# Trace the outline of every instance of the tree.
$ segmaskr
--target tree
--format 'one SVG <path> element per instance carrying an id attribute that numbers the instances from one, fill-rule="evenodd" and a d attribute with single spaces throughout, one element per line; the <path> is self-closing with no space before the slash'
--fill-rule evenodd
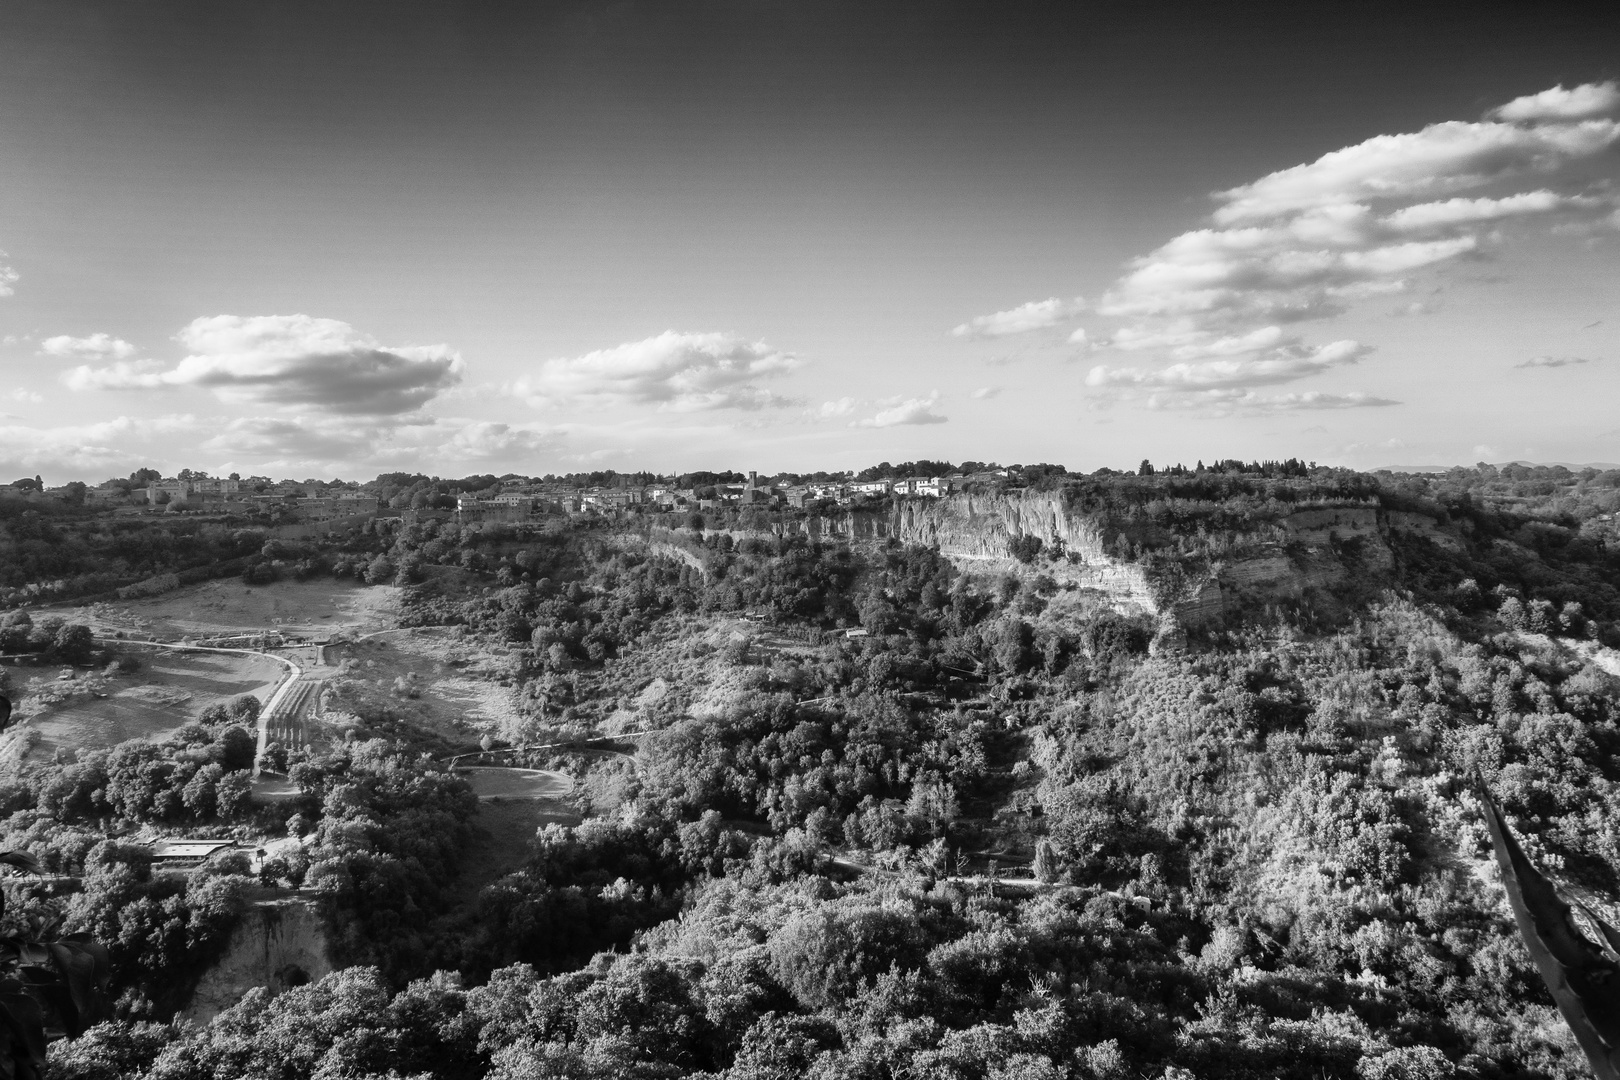
<path id="1" fill-rule="evenodd" d="M 256 723 L 263 706 L 256 696 L 249 694 L 243 694 L 232 700 L 228 709 L 228 714 L 232 720 L 245 725 L 251 725 Z"/>
<path id="2" fill-rule="evenodd" d="M 92 632 L 86 624 L 63 624 L 56 633 L 53 645 L 55 652 L 64 660 L 70 663 L 79 664 L 88 662 L 94 649 L 94 642 Z"/>
<path id="3" fill-rule="evenodd" d="M 893 604 L 880 593 L 875 592 L 868 595 L 861 605 L 859 615 L 861 624 L 871 635 L 880 637 L 895 632 L 899 624 L 898 614 Z"/>
<path id="4" fill-rule="evenodd" d="M 6 613 L 0 617 L 0 651 L 11 652 L 27 651 L 29 647 L 30 632 L 33 625 L 31 617 L 27 611 L 18 609 Z"/>
<path id="5" fill-rule="evenodd" d="M 217 742 L 220 749 L 220 762 L 227 771 L 251 769 L 256 751 L 256 737 L 242 726 L 231 725 L 220 733 Z"/>
<path id="6" fill-rule="evenodd" d="M 0 1075 L 37 1079 L 45 1073 L 48 1031 L 53 1028 L 71 1037 L 80 1035 L 111 1012 L 106 994 L 112 967 L 107 948 L 85 933 L 56 936 L 54 926 L 36 927 L 32 933 L 0 937 L 0 1010 L 6 1022 L 0 1026 Z M 36 874 L 41 869 L 32 856 L 20 851 L 0 851 L 0 864 Z M 0 913 L 4 912 L 5 894 L 0 889 Z"/>
<path id="7" fill-rule="evenodd" d="M 215 786 L 216 813 L 221 819 L 228 820 L 234 819 L 247 810 L 250 805 L 252 786 L 251 772 L 245 770 L 227 772 L 219 778 Z"/>
<path id="8" fill-rule="evenodd" d="M 960 808 L 955 787 L 934 774 L 928 774 L 913 783 L 911 794 L 906 807 L 907 815 L 927 828 L 930 836 L 937 837 L 960 816 Z"/>
<path id="9" fill-rule="evenodd" d="M 1057 874 L 1056 855 L 1055 850 L 1050 840 L 1043 837 L 1036 844 L 1033 868 L 1034 875 L 1038 880 L 1049 883 L 1055 881 Z"/>
<path id="10" fill-rule="evenodd" d="M 413 554 L 401 559 L 393 583 L 397 586 L 404 587 L 416 584 L 422 580 L 422 572 L 423 560 L 420 556 Z"/>
<path id="11" fill-rule="evenodd" d="M 1039 554 L 1043 546 L 1042 538 L 1029 534 L 1024 534 L 1011 538 L 1008 542 L 1009 553 L 1020 562 L 1027 564 L 1032 562 Z"/>
<path id="12" fill-rule="evenodd" d="M 367 584 L 375 585 L 392 583 L 396 574 L 396 568 L 393 562 L 383 555 L 378 555 L 371 561 L 365 572 L 365 580 Z"/>

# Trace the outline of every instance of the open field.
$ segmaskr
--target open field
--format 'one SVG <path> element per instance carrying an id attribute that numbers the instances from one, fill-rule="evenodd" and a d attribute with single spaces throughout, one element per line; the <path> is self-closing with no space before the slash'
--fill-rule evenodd
<path id="1" fill-rule="evenodd" d="M 503 658 L 462 640 L 454 628 L 418 628 L 328 648 L 328 662 L 343 669 L 333 677 L 326 705 L 328 711 L 349 711 L 365 720 L 384 713 L 455 743 L 474 741 L 483 732 L 507 741 L 520 734 L 523 719 L 518 709 L 515 687 L 500 684 L 498 668 Z"/>
<path id="2" fill-rule="evenodd" d="M 214 704 L 225 703 L 242 694 L 252 694 L 265 702 L 287 670 L 273 658 L 222 653 L 187 653 L 152 649 L 138 651 L 143 665 L 139 671 L 110 677 L 94 676 L 81 682 L 85 691 L 33 712 L 27 697 L 22 704 L 28 727 L 38 733 L 28 756 L 48 760 L 56 749 L 103 748 L 131 738 L 161 738 Z M 25 684 L 30 690 L 58 688 L 53 669 L 43 669 Z"/>
<path id="3" fill-rule="evenodd" d="M 471 785 L 474 792 L 481 800 L 501 798 L 516 799 L 540 799 L 564 797 L 574 790 L 574 780 L 565 774 L 551 771 L 519 768 L 491 767 L 472 767 L 460 771 Z"/>
<path id="4" fill-rule="evenodd" d="M 582 819 L 563 803 L 536 799 L 480 800 L 478 815 L 473 819 L 474 837 L 462 860 L 461 872 L 452 892 L 452 902 L 457 905 L 475 904 L 480 891 L 504 875 L 521 868 L 527 861 L 536 832 L 548 824 L 577 825 Z"/>
<path id="5" fill-rule="evenodd" d="M 212 581 L 157 596 L 60 611 L 72 620 L 90 622 L 104 632 L 116 630 L 147 632 L 160 639 L 277 629 L 292 634 L 324 636 L 346 630 L 364 633 L 396 625 L 399 590 L 391 586 L 366 586 L 347 579 L 324 578 L 250 586 L 235 578 Z"/>

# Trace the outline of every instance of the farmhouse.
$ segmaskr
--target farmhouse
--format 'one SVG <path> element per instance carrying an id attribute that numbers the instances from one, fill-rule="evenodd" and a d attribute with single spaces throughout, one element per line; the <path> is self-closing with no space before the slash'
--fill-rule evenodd
<path id="1" fill-rule="evenodd" d="M 187 868 L 200 865 L 217 852 L 238 846 L 232 840 L 200 839 L 158 839 L 151 845 L 154 862 L 165 868 Z"/>

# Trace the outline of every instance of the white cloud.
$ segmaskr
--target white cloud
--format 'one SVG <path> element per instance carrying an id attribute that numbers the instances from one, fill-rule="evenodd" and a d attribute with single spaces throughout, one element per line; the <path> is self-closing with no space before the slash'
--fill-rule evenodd
<path id="1" fill-rule="evenodd" d="M 998 338 L 1050 328 L 1084 310 L 1084 300 L 1078 297 L 1068 301 L 1053 297 L 1045 300 L 1029 302 L 1011 309 L 976 317 L 950 330 L 952 336 L 967 338 Z"/>
<path id="2" fill-rule="evenodd" d="M 1104 390 L 1135 389 L 1162 391 L 1188 391 L 1255 387 L 1290 382 L 1320 374 L 1331 369 L 1356 363 L 1371 351 L 1370 347 L 1348 339 L 1310 348 L 1293 342 L 1257 357 L 1214 359 L 1191 363 L 1179 363 L 1160 369 L 1098 365 L 1092 368 L 1085 380 L 1087 386 Z"/>
<path id="3" fill-rule="evenodd" d="M 1620 139 L 1620 122 L 1590 119 L 1568 123 L 1547 123 L 1528 126 L 1510 123 L 1449 121 L 1430 125 L 1415 133 L 1376 136 L 1361 143 L 1325 154 L 1314 162 L 1275 172 L 1253 182 L 1217 194 L 1223 205 L 1215 214 L 1216 223 L 1224 226 L 1266 220 L 1316 208 L 1398 198 L 1427 197 L 1469 189 L 1528 172 L 1551 172 L 1566 164 L 1602 153 Z"/>
<path id="4" fill-rule="evenodd" d="M 1140 340 L 1123 348 L 1170 344 L 1168 337 L 1195 344 L 1201 331 L 1210 327 L 1258 319 L 1292 321 L 1321 318 L 1341 312 L 1348 302 L 1378 291 L 1398 291 L 1402 282 L 1389 279 L 1475 251 L 1479 242 L 1471 236 L 1375 245 L 1349 250 L 1304 246 L 1287 229 L 1204 230 L 1182 234 L 1150 255 L 1134 261 L 1131 271 L 1105 295 L 1098 308 L 1102 313 L 1136 320 L 1169 318 L 1184 320 L 1168 333 L 1143 325 L 1134 330 Z"/>
<path id="5" fill-rule="evenodd" d="M 537 425 L 514 425 L 496 422 L 422 417 L 361 421 L 351 418 L 311 415 L 291 417 L 277 416 L 241 417 L 230 422 L 200 446 L 207 454 L 252 460 L 257 466 L 324 470 L 402 464 L 411 467 L 438 467 L 438 463 L 465 464 L 496 462 L 513 465 L 556 450 L 562 437 L 557 431 Z"/>
<path id="6" fill-rule="evenodd" d="M 300 315 L 244 317 L 226 315 L 196 319 L 177 335 L 177 340 L 192 352 L 169 371 L 153 361 L 122 361 L 103 367 L 80 366 L 66 373 L 63 380 L 73 389 L 149 390 L 185 386 L 210 388 L 221 400 L 261 405 L 305 406 L 340 415 L 395 415 L 416 409 L 461 379 L 463 365 L 459 355 L 446 346 L 386 347 L 343 322 Z"/>
<path id="7" fill-rule="evenodd" d="M 189 415 L 151 418 L 120 417 L 113 420 L 89 424 L 46 427 L 27 425 L 0 425 L 0 473 L 42 473 L 54 476 L 57 482 L 71 478 L 101 480 L 111 472 L 126 472 L 156 455 L 169 456 L 176 439 L 201 431 L 198 421 Z"/>
<path id="8" fill-rule="evenodd" d="M 1404 293 L 1450 263 L 1486 256 L 1533 224 L 1554 232 L 1610 220 L 1620 228 L 1620 200 L 1609 185 L 1566 180 L 1561 170 L 1608 152 L 1620 142 L 1620 121 L 1600 115 L 1620 108 L 1620 86 L 1608 83 L 1552 90 L 1516 100 L 1479 122 L 1447 121 L 1404 134 L 1380 135 L 1216 194 L 1216 207 L 1207 226 L 1184 232 L 1130 263 L 1093 309 L 1095 315 L 1118 323 L 1095 340 L 1078 330 L 1071 340 L 1087 349 L 1160 354 L 1162 366 L 1094 366 L 1085 380 L 1094 392 L 1120 399 L 1149 395 L 1163 408 L 1178 394 L 1207 403 L 1211 390 L 1247 392 L 1248 388 L 1308 378 L 1360 358 L 1368 349 L 1351 341 L 1313 347 L 1283 327 L 1340 315 L 1356 302 Z M 1040 301 L 965 324 L 955 334 L 983 333 L 993 326 L 1043 321 L 1059 301 Z M 1342 407 L 1327 402 L 1360 398 L 1289 395 L 1249 409 Z M 1434 310 L 1437 301 L 1416 301 L 1396 311 L 1414 315 Z M 1533 175 L 1537 183 L 1526 190 L 1498 190 L 1507 183 Z M 1487 194 L 1470 193 L 1486 184 L 1499 187 Z"/>
<path id="9" fill-rule="evenodd" d="M 1001 386 L 983 386 L 973 391 L 971 396 L 975 399 L 982 400 L 986 400 L 994 398 L 998 396 L 1003 392 Z"/>
<path id="10" fill-rule="evenodd" d="M 818 419 L 831 419 L 849 415 L 859 403 L 854 398 L 846 396 L 836 400 L 824 402 L 815 413 Z"/>
<path id="11" fill-rule="evenodd" d="M 1489 116 L 1504 121 L 1576 120 L 1599 116 L 1620 109 L 1620 85 L 1612 80 L 1601 83 L 1582 84 L 1567 90 L 1561 85 L 1530 95 L 1520 97 L 1492 111 Z"/>
<path id="12" fill-rule="evenodd" d="M 45 400 L 43 395 L 23 388 L 15 388 L 8 396 L 11 400 L 26 404 L 39 404 Z"/>
<path id="13" fill-rule="evenodd" d="M 1398 405 L 1398 401 L 1364 392 L 1334 393 L 1315 391 L 1266 396 L 1248 390 L 1226 389 L 1212 389 L 1189 394 L 1155 394 L 1147 400 L 1147 407 L 1156 410 L 1196 411 L 1214 415 L 1231 415 L 1237 413 L 1257 415 L 1389 406 Z"/>
<path id="14" fill-rule="evenodd" d="M 1241 355 L 1278 347 L 1286 342 L 1281 327 L 1273 325 L 1256 329 L 1247 333 L 1180 345 L 1170 350 L 1170 355 L 1178 360 L 1190 360 L 1207 357 L 1219 357 Z M 1288 341 L 1298 341 L 1292 338 Z"/>
<path id="15" fill-rule="evenodd" d="M 1561 356 L 1543 355 L 1530 358 L 1514 367 L 1523 369 L 1530 368 L 1552 368 L 1588 364 L 1594 362 L 1591 358 L 1572 356 Z"/>
<path id="16" fill-rule="evenodd" d="M 756 409 L 793 404 L 792 399 L 782 397 L 754 384 L 758 380 L 783 376 L 802 365 L 801 359 L 761 342 L 750 342 L 726 333 L 682 333 L 671 330 L 654 337 L 566 359 L 547 360 L 534 375 L 523 377 L 513 384 L 513 392 L 539 406 L 581 406 L 652 405 L 664 410 Z"/>
<path id="17" fill-rule="evenodd" d="M 854 422 L 850 426 L 874 428 L 884 428 L 907 425 L 924 425 L 945 423 L 949 418 L 937 412 L 938 398 L 937 394 L 927 398 L 895 399 L 885 403 L 888 407 L 884 408 L 870 418 Z"/>
<path id="18" fill-rule="evenodd" d="M 1575 201 L 1544 189 L 1500 198 L 1455 198 L 1443 201 L 1417 204 L 1397 210 L 1383 219 L 1383 224 L 1397 231 L 1412 231 L 1478 223 L 1511 217 L 1552 212 Z"/>
<path id="19" fill-rule="evenodd" d="M 14 295 L 14 286 L 21 276 L 11 267 L 0 262 L 0 297 L 6 297 Z M 0 251 L 0 259 L 4 259 L 6 255 L 5 251 Z"/>
<path id="20" fill-rule="evenodd" d="M 124 360 L 134 355 L 137 350 L 133 344 L 102 332 L 98 332 L 85 337 L 59 335 L 45 339 L 41 344 L 41 351 L 45 354 L 59 358 L 93 361 Z"/>

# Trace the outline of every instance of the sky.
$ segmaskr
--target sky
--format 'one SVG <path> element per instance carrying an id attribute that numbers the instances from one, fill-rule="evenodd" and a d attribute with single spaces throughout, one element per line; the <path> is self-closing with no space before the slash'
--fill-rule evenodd
<path id="1" fill-rule="evenodd" d="M 1202 459 L 1291 457 L 1358 468 L 1512 460 L 1620 462 L 1620 9 L 1550 3 L 1508 12 L 1477 4 L 681 2 L 477 3 L 0 2 L 0 475 L 95 482 L 143 467 L 294 477 L 704 469 L 837 470 L 920 458 L 1121 467 Z"/>

